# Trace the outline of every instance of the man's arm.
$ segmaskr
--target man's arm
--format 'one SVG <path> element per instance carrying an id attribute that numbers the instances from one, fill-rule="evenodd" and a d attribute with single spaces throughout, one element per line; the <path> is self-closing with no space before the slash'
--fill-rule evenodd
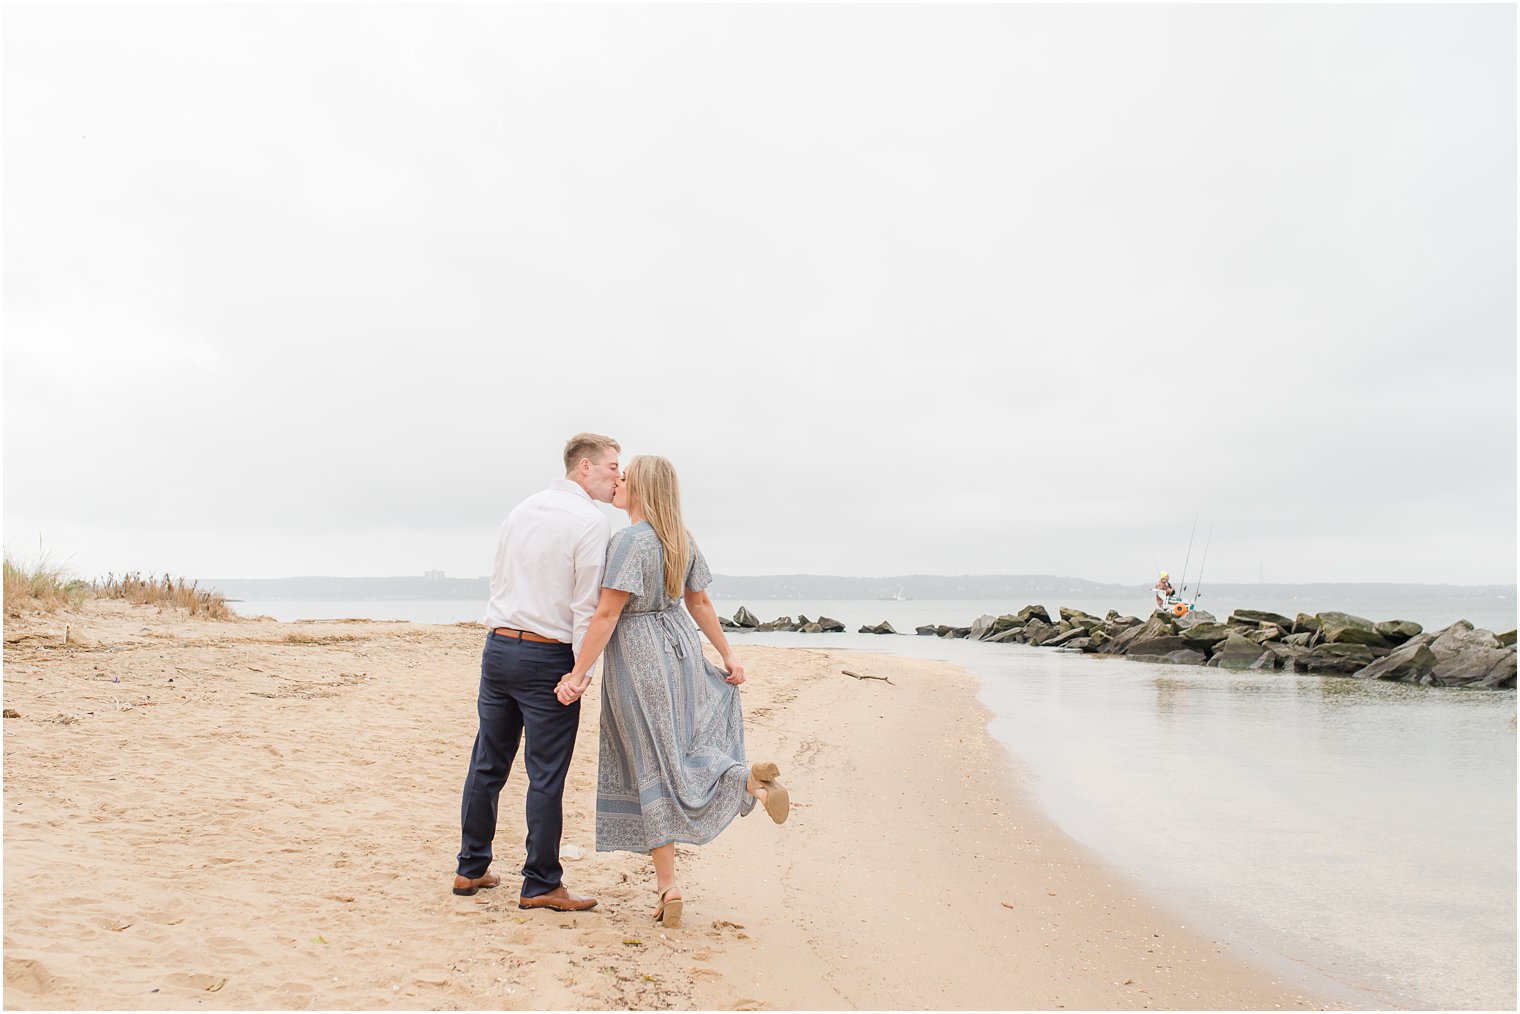
<path id="1" fill-rule="evenodd" d="M 574 569 L 572 592 L 572 647 L 575 655 L 579 656 L 599 599 L 604 572 L 607 548 L 610 538 L 610 528 L 606 520 L 599 517 L 595 523 L 588 524 L 576 542 L 573 565 Z"/>
<path id="2" fill-rule="evenodd" d="M 582 696 L 590 683 L 590 670 L 610 640 L 621 611 L 630 597 L 630 593 L 612 588 L 603 588 L 585 640 L 576 654 L 575 668 L 571 672 L 564 675 L 555 689 L 556 696 L 562 704 L 568 705 Z"/>

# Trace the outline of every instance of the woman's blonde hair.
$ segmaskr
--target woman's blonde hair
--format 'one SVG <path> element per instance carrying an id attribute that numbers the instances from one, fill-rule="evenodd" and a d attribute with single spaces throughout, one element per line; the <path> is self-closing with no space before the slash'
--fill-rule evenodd
<path id="1" fill-rule="evenodd" d="M 653 528 L 662 546 L 665 570 L 664 586 L 670 599 L 680 599 L 691 557 L 691 537 L 683 522 L 678 481 L 673 464 L 662 456 L 641 455 L 634 458 L 626 468 L 629 497 Z"/>

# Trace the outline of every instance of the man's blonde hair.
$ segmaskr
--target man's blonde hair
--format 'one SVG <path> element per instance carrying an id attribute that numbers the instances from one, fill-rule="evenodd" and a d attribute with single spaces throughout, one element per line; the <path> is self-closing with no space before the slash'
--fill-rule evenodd
<path id="1" fill-rule="evenodd" d="M 662 546 L 665 572 L 664 585 L 668 597 L 673 600 L 680 600 L 691 555 L 691 535 L 683 524 L 678 480 L 672 464 L 661 456 L 639 455 L 630 462 L 626 471 L 630 503 L 636 502 L 640 511 L 654 530 Z"/>
<path id="2" fill-rule="evenodd" d="M 622 451 L 619 443 L 613 438 L 595 433 L 583 432 L 574 436 L 566 443 L 564 451 L 564 463 L 567 476 L 574 469 L 582 458 L 590 459 L 594 464 L 599 462 L 607 450 Z"/>

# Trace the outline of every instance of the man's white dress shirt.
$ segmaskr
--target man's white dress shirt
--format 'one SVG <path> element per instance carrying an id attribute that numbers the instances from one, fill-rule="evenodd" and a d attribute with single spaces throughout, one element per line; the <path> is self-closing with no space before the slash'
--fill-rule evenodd
<path id="1" fill-rule="evenodd" d="M 513 510 L 502 524 L 491 580 L 491 593 L 485 617 L 486 627 L 525 630 L 571 644 L 577 657 L 599 598 L 611 525 L 582 487 L 567 479 L 556 479 L 548 489 L 529 497 Z"/>

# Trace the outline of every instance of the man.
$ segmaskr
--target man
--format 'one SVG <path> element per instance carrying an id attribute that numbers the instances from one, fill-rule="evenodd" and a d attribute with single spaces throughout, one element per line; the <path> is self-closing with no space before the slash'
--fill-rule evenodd
<path id="1" fill-rule="evenodd" d="M 1170 582 L 1168 572 L 1161 570 L 1159 579 L 1153 587 L 1156 605 L 1158 609 L 1164 608 L 1167 601 L 1175 594 L 1174 589 Z"/>
<path id="2" fill-rule="evenodd" d="M 593 501 L 610 502 L 619 474 L 619 444 L 609 437 L 584 432 L 568 440 L 564 453 L 566 476 L 518 505 L 502 524 L 492 576 L 477 709 L 480 723 L 461 804 L 462 843 L 453 890 L 459 896 L 500 885 L 500 875 L 490 871 L 499 797 L 526 730 L 525 764 L 529 783 L 526 801 L 526 856 L 519 907 L 581 912 L 596 907 L 597 899 L 573 896 L 563 885 L 559 852 L 563 825 L 562 798 L 579 722 L 579 700 L 565 707 L 555 698 L 555 684 L 573 667 L 597 603 L 611 527 Z"/>

